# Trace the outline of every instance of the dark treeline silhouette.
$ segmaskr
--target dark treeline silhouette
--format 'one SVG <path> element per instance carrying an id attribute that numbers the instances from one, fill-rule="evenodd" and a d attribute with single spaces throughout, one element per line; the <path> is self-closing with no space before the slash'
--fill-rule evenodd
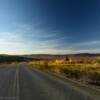
<path id="1" fill-rule="evenodd" d="M 32 60 L 32 58 L 23 57 L 21 56 L 17 56 L 5 55 L 0 55 L 0 63 L 6 63 L 19 62 L 26 62 Z"/>

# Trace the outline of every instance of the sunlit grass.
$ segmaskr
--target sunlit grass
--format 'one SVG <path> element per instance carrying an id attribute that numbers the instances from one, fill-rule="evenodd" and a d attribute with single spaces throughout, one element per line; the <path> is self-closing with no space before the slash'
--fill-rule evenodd
<path id="1" fill-rule="evenodd" d="M 100 85 L 100 63 L 98 61 L 96 62 L 97 61 L 86 63 L 87 62 L 83 63 L 71 63 L 67 62 L 61 63 L 60 64 L 55 62 L 56 63 L 49 61 L 31 61 L 30 64 L 35 65 L 37 65 L 37 69 L 38 68 L 42 70 L 46 70 L 54 72 L 59 74 L 62 75 L 67 76 L 65 77 L 70 78 L 78 81 L 82 81 L 90 84 L 91 82 L 91 84 Z"/>

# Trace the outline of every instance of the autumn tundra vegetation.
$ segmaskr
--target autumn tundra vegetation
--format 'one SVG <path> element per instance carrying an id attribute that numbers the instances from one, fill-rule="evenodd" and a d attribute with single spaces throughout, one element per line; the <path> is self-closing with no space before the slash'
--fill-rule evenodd
<path id="1" fill-rule="evenodd" d="M 92 56 L 94 57 L 82 56 L 83 57 L 79 56 L 68 56 L 64 57 L 57 57 L 50 59 L 40 59 L 31 61 L 30 64 L 35 65 L 35 67 L 36 67 L 42 70 L 46 71 L 50 71 L 64 76 L 71 79 L 78 81 L 83 82 L 87 84 L 95 85 L 96 86 L 100 86 L 100 56 Z"/>

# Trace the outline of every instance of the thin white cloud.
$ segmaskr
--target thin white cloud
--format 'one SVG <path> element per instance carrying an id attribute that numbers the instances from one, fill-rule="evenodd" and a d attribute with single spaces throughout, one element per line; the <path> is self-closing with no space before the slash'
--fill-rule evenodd
<path id="1" fill-rule="evenodd" d="M 92 45 L 96 45 L 100 44 L 100 40 L 94 40 L 90 41 L 82 42 L 74 44 L 76 46 L 84 46 L 89 45 L 87 46 Z"/>
<path id="2" fill-rule="evenodd" d="M 22 25 L 21 27 L 16 30 L 14 31 L 16 32 L 0 32 L 0 53 L 18 54 L 23 54 L 27 53 L 25 54 L 38 53 L 47 53 L 62 54 L 66 54 L 82 52 L 88 52 L 95 53 L 100 52 L 100 51 L 99 47 L 92 49 L 91 48 L 89 49 L 85 48 L 88 46 L 89 48 L 89 46 L 98 45 L 100 44 L 100 41 L 99 40 L 86 42 L 76 43 L 67 43 L 63 44 L 63 40 L 67 38 L 63 37 L 59 37 L 55 35 L 57 35 L 55 31 L 54 34 L 46 33 L 44 30 L 40 29 L 35 29 L 35 25 L 33 28 L 29 25 Z M 83 46 L 83 49 L 79 48 Z"/>
<path id="3" fill-rule="evenodd" d="M 75 54 L 76 53 L 100 53 L 100 49 L 83 49 L 79 50 L 76 50 Z"/>

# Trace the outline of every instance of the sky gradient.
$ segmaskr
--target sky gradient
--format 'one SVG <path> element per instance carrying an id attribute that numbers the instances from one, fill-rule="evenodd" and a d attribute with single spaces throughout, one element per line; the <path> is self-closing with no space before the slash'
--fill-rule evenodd
<path id="1" fill-rule="evenodd" d="M 100 53 L 100 0 L 0 0 L 0 54 L 43 54 L 49 54 L 62 54 L 81 53 Z"/>

